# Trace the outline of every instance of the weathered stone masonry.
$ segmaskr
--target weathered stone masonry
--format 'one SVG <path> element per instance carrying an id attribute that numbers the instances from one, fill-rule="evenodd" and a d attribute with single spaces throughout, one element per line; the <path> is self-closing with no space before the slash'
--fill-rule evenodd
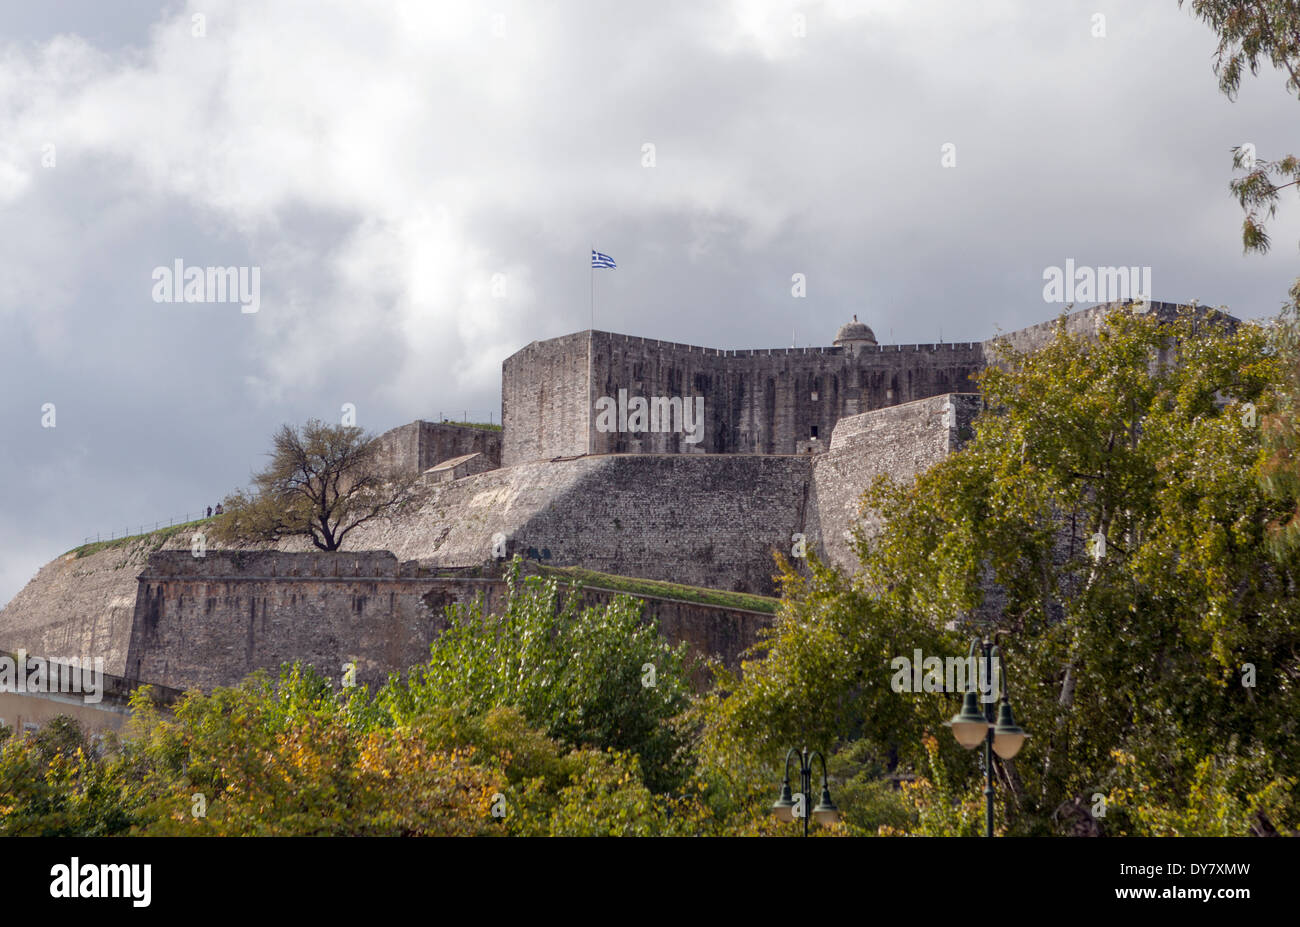
<path id="1" fill-rule="evenodd" d="M 349 534 L 349 554 L 308 555 L 306 542 L 287 540 L 274 549 L 239 553 L 210 548 L 203 561 L 189 557 L 189 537 L 142 538 L 84 556 L 64 555 L 48 564 L 0 613 L 0 648 L 61 657 L 104 658 L 108 673 L 179 686 L 232 683 L 253 669 L 302 658 L 335 677 L 354 659 L 363 682 L 422 660 L 440 619 L 434 605 L 501 591 L 499 581 L 469 574 L 493 556 L 493 537 L 505 536 L 508 554 L 545 551 L 550 564 L 771 595 L 774 550 L 788 551 L 797 532 L 833 564 L 855 567 L 850 532 L 858 520 L 861 494 L 878 474 L 908 481 L 962 444 L 981 405 L 969 378 L 993 360 L 992 342 L 882 347 L 857 320 L 842 327 L 832 348 L 722 351 L 599 332 L 582 332 L 528 345 L 502 364 L 502 432 L 417 421 L 380 437 L 381 459 L 392 472 L 421 474 L 413 504 Z M 602 433 L 593 428 L 593 401 L 622 389 L 641 396 L 705 396 L 704 440 L 689 445 L 680 433 Z M 659 601 L 666 634 L 733 663 L 765 619 L 734 611 Z M 1035 350 L 1053 335 L 1054 321 L 1000 336 L 1021 351 Z M 1110 305 L 1069 315 L 1067 331 L 1091 337 Z M 1167 319 L 1178 307 L 1158 302 L 1151 311 Z"/>
<path id="2" fill-rule="evenodd" d="M 490 612 L 507 592 L 503 578 L 425 569 L 413 561 L 401 563 L 389 552 L 336 553 L 212 552 L 198 559 L 183 550 L 154 553 L 141 576 L 126 664 L 131 677 L 182 688 L 233 685 L 257 668 L 274 673 L 282 663 L 299 660 L 338 681 L 347 663 L 356 663 L 356 682 L 377 686 L 390 674 L 426 660 L 433 637 L 445 627 L 445 607 L 481 596 Z M 740 652 L 757 641 L 757 631 L 772 620 L 767 614 L 650 597 L 646 601 L 646 616 L 655 618 L 668 641 L 685 641 L 698 655 L 715 656 L 736 669 Z M 615 593 L 588 589 L 582 597 L 587 604 L 606 603 Z"/>
<path id="3" fill-rule="evenodd" d="M 878 345 L 872 330 L 856 319 L 840 328 L 833 346 L 783 349 L 723 350 L 590 330 L 530 344 L 504 361 L 502 385 L 503 465 L 584 454 L 632 453 L 717 454 L 790 454 L 823 449 L 836 424 L 843 418 L 938 395 L 977 391 L 973 377 L 994 360 L 993 342 L 1004 339 L 1020 351 L 1035 350 L 1055 334 L 1055 319 L 982 342 L 899 345 Z M 704 398 L 705 417 L 703 441 L 689 444 L 680 432 L 598 431 L 593 408 L 599 397 L 616 397 L 622 389 L 631 397 Z M 1073 334 L 1093 335 L 1111 304 L 1070 314 L 1066 328 Z M 1148 310 L 1162 318 L 1172 318 L 1179 310 L 1176 304 L 1154 302 Z"/>
<path id="4" fill-rule="evenodd" d="M 821 348 L 724 351 L 595 331 L 534 343 L 506 360 L 503 366 L 503 465 L 586 453 L 795 454 L 811 438 L 826 444 L 836 424 L 843 417 L 938 394 L 973 391 L 971 376 L 984 366 L 984 348 L 978 343 L 880 346 L 873 342 Z M 681 432 L 598 431 L 592 409 L 599 397 L 617 397 L 621 388 L 631 396 L 704 397 L 704 439 L 690 444 Z"/>
<path id="5" fill-rule="evenodd" d="M 447 460 L 472 454 L 481 454 L 491 468 L 501 466 L 501 431 L 455 424 L 418 421 L 390 430 L 377 438 L 379 464 L 387 473 L 413 475 L 420 474 Z"/>

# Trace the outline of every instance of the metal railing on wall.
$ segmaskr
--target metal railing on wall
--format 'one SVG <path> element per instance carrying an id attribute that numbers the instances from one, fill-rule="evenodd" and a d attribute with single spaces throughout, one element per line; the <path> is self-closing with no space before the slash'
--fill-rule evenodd
<path id="1" fill-rule="evenodd" d="M 141 524 L 137 529 L 133 530 L 128 526 L 121 532 L 112 531 L 107 534 L 98 533 L 93 536 L 87 536 L 83 541 L 83 545 L 143 535 L 174 526 L 209 519 L 203 510 L 196 513 L 187 513 L 182 516 L 174 516 L 166 520 L 158 520 L 151 526 L 147 523 Z"/>
<path id="2" fill-rule="evenodd" d="M 455 410 L 448 412 L 439 411 L 434 423 L 440 423 L 444 422 L 453 423 L 471 422 L 480 424 L 485 423 L 493 425 L 497 424 L 495 411 L 467 410 L 461 410 L 460 417 L 455 418 Z"/>
<path id="3" fill-rule="evenodd" d="M 134 530 L 127 526 L 122 532 L 112 531 L 85 537 L 82 545 L 138 536 L 182 524 L 208 518 L 204 510 L 194 513 L 187 513 L 154 522 L 152 526 L 147 523 L 142 523 Z M 455 418 L 455 410 L 448 413 L 439 411 L 436 423 L 471 422 L 498 425 L 495 411 L 486 411 L 462 409 L 459 418 Z"/>

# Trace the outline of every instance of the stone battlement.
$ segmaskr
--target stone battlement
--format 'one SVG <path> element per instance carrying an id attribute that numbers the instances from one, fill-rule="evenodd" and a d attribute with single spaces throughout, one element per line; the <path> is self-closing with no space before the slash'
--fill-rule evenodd
<path id="1" fill-rule="evenodd" d="M 634 345 L 644 348 L 664 349 L 721 358 L 732 358 L 821 355 L 830 356 L 843 356 L 847 349 L 840 346 L 818 346 L 747 349 L 720 349 L 595 330 L 585 330 L 561 337 L 569 339 L 581 339 L 586 337 L 616 343 Z M 866 346 L 860 350 L 876 353 L 958 351 L 980 350 L 984 342 L 941 342 L 937 343 L 898 344 Z M 546 342 L 533 342 L 530 346 Z"/>

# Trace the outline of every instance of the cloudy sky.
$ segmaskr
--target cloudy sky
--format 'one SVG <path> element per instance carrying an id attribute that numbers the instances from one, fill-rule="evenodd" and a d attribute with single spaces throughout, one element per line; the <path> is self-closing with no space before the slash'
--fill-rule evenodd
<path id="1" fill-rule="evenodd" d="M 529 342 L 589 327 L 592 246 L 619 262 L 595 277 L 597 328 L 722 348 L 823 344 L 855 312 L 886 342 L 973 341 L 1052 317 L 1062 307 L 1043 301 L 1043 270 L 1057 264 L 1151 266 L 1155 298 L 1224 305 L 1246 319 L 1274 314 L 1297 271 L 1300 208 L 1283 209 L 1270 256 L 1242 256 L 1239 209 L 1228 194 L 1232 146 L 1252 141 L 1263 158 L 1293 150 L 1297 106 L 1273 71 L 1248 80 L 1235 104 L 1220 95 L 1211 69 L 1214 35 L 1174 1 L 777 0 L 568 2 L 292 2 L 46 0 L 0 7 L 0 410 L 0 603 L 8 600 L 44 562 L 93 536 L 194 512 L 248 481 L 278 423 L 337 418 L 345 402 L 372 431 L 442 414 L 499 417 L 501 359 Z M 153 271 L 175 264 L 259 268 L 261 304 L 155 302 Z M 791 296 L 794 273 L 806 275 L 806 298 Z"/>

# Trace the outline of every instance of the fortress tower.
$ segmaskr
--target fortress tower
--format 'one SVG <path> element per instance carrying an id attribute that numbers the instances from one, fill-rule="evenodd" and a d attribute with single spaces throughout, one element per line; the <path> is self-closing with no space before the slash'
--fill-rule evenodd
<path id="1" fill-rule="evenodd" d="M 973 377 L 994 360 L 993 342 L 1003 340 L 1019 351 L 1033 351 L 1052 338 L 1056 328 L 1056 318 L 981 342 L 880 345 L 870 327 L 854 316 L 826 347 L 723 350 L 591 330 L 531 343 L 503 361 L 501 466 L 599 454 L 813 454 L 826 450 L 833 429 L 842 418 L 940 395 L 978 391 Z M 1065 330 L 1076 335 L 1094 336 L 1105 314 L 1119 304 L 1103 304 L 1068 315 Z M 1152 301 L 1139 309 L 1168 320 L 1178 315 L 1178 304 Z M 702 408 L 702 421 L 688 420 L 684 429 L 674 416 L 688 408 Z M 649 408 L 644 419 L 637 419 L 634 406 L 642 402 Z M 1196 309 L 1201 316 L 1229 318 L 1212 310 Z"/>
<path id="2" fill-rule="evenodd" d="M 840 328 L 832 346 L 782 349 L 722 350 L 589 330 L 530 344 L 504 361 L 502 387 L 503 467 L 528 461 L 593 454 L 626 453 L 796 454 L 823 451 L 837 422 L 843 417 L 940 394 L 975 390 L 971 377 L 986 365 L 983 343 L 880 345 L 869 327 L 855 318 Z M 640 422 L 635 418 L 634 399 L 675 413 Z M 702 424 L 686 416 L 698 433 L 677 426 L 677 408 L 702 408 Z M 620 417 L 614 428 L 599 413 L 613 408 Z"/>

